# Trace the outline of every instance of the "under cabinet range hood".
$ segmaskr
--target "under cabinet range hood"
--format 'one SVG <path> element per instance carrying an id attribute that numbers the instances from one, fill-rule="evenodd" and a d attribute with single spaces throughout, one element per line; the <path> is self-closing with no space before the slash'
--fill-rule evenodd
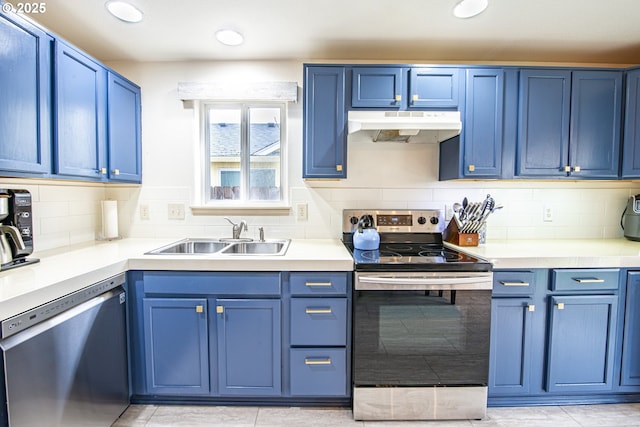
<path id="1" fill-rule="evenodd" d="M 373 142 L 412 142 L 435 143 L 449 139 L 459 134 L 462 127 L 460 112 L 456 111 L 348 111 L 348 134 L 357 134 L 364 135 Z"/>

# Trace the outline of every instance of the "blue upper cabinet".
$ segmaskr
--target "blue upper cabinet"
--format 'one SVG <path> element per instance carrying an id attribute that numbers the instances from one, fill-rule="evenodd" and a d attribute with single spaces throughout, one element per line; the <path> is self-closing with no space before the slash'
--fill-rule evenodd
<path id="1" fill-rule="evenodd" d="M 107 180 L 107 160 L 106 153 L 107 131 L 106 115 L 107 101 L 107 73 L 104 67 L 81 52 L 61 41 L 56 41 L 55 58 L 55 104 L 56 108 L 55 141 L 55 174 L 99 180 Z"/>
<path id="2" fill-rule="evenodd" d="M 626 80 L 626 89 L 623 150 L 622 157 L 622 178 L 627 179 L 636 179 L 640 178 L 640 78 L 640 69 L 636 69 L 627 73 Z"/>
<path id="3" fill-rule="evenodd" d="M 346 149 L 345 74 L 345 68 L 340 66 L 305 66 L 304 79 L 303 132 L 303 178 L 346 178 Z"/>
<path id="4" fill-rule="evenodd" d="M 520 72 L 519 131 L 517 145 L 516 175 L 523 177 L 569 177 L 573 179 L 587 178 L 614 179 L 618 177 L 619 164 L 622 97 L 622 71 L 603 71 L 537 70 L 527 69 Z"/>
<path id="5" fill-rule="evenodd" d="M 456 109 L 459 104 L 459 95 L 460 91 L 459 84 L 461 69 L 457 68 L 411 68 L 409 71 L 409 108 L 439 108 Z"/>
<path id="6" fill-rule="evenodd" d="M 51 171 L 51 38 L 43 31 L 14 15 L 7 15 L 0 13 L 0 43 L 2 47 L 0 76 L 0 174 L 5 175 L 35 174 L 37 176 L 48 175 Z"/>
<path id="7" fill-rule="evenodd" d="M 366 67 L 354 67 L 352 73 L 352 99 L 351 103 L 352 107 L 362 107 L 369 108 L 373 107 L 392 108 L 401 108 L 406 105 L 406 91 L 403 79 L 404 71 L 402 68 Z"/>
<path id="8" fill-rule="evenodd" d="M 569 157 L 572 170 L 571 177 L 582 175 L 587 177 L 616 179 L 619 175 L 621 137 L 623 81 L 621 71 L 574 71 L 572 78 L 572 91 Z"/>
<path id="9" fill-rule="evenodd" d="M 352 85 L 351 108 L 417 109 L 457 109 L 459 104 L 460 85 L 465 77 L 460 77 L 462 70 L 458 68 L 418 67 L 406 67 L 390 66 L 386 67 L 354 66 L 352 70 Z"/>
<path id="10" fill-rule="evenodd" d="M 141 144 L 141 92 L 139 87 L 114 73 L 108 72 L 108 162 L 109 166 L 108 175 L 110 181 L 141 182 L 142 177 Z"/>
<path id="11" fill-rule="evenodd" d="M 521 70 L 520 75 L 520 102 L 519 109 L 518 157 L 516 175 L 523 176 L 560 176 L 565 175 L 564 166 L 568 164 L 569 129 L 571 86 L 571 71 L 545 70 Z"/>

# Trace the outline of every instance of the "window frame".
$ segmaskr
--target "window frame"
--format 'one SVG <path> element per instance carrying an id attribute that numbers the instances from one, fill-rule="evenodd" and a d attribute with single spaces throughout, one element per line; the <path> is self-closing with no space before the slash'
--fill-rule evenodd
<path id="1" fill-rule="evenodd" d="M 202 187 L 200 194 L 200 203 L 192 207 L 194 213 L 204 214 L 209 211 L 233 211 L 260 210 L 266 212 L 270 210 L 275 214 L 288 214 L 290 210 L 288 178 L 288 156 L 287 125 L 288 102 L 276 100 L 260 101 L 239 100 L 235 101 L 224 101 L 206 100 L 199 103 L 200 110 L 200 151 L 201 155 L 198 181 Z M 280 131 L 280 152 L 279 159 L 280 177 L 279 181 L 280 193 L 280 200 L 250 200 L 249 182 L 243 183 L 248 177 L 251 158 L 250 153 L 245 155 L 249 146 L 249 112 L 251 108 L 272 108 L 280 110 L 280 122 L 278 123 Z M 221 200 L 211 199 L 211 150 L 209 111 L 213 108 L 221 109 L 228 108 L 241 109 L 241 141 L 240 170 L 244 199 L 235 200 L 229 199 Z"/>

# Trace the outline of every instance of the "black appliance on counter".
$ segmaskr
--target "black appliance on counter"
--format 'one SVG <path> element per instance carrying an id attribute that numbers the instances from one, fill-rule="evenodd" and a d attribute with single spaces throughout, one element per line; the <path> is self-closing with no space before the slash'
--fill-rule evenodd
<path id="1" fill-rule="evenodd" d="M 32 200 L 30 192 L 22 189 L 0 189 L 0 271 L 5 270 L 38 262 L 39 260 L 35 258 L 27 258 L 34 250 L 33 239 Z"/>
<path id="2" fill-rule="evenodd" d="M 353 381 L 353 411 L 355 420 L 413 420 L 482 419 L 486 414 L 489 350 L 491 293 L 493 277 L 491 263 L 444 246 L 442 238 L 444 223 L 440 210 L 344 210 L 343 215 L 343 242 L 353 255 L 355 266 L 354 278 Z M 380 245 L 378 250 L 363 251 L 353 248 L 352 236 L 362 215 L 372 215 L 378 227 Z"/>

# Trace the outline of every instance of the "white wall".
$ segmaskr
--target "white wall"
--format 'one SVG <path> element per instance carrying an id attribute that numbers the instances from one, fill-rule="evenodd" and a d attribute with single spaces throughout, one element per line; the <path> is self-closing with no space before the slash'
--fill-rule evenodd
<path id="1" fill-rule="evenodd" d="M 580 238 L 610 238 L 623 237 L 618 221 L 629 195 L 640 193 L 640 182 L 548 181 L 438 181 L 438 145 L 355 142 L 348 145 L 348 179 L 341 181 L 302 181 L 302 92 L 299 88 L 299 103 L 290 104 L 288 114 L 289 176 L 291 204 L 308 203 L 309 213 L 308 221 L 297 221 L 292 213 L 287 216 L 245 215 L 250 227 L 249 234 L 257 237 L 257 228 L 263 225 L 267 237 L 322 238 L 339 238 L 341 231 L 341 211 L 345 208 L 443 208 L 467 196 L 472 201 L 481 201 L 490 193 L 504 208 L 489 219 L 487 239 Z M 43 249 L 64 246 L 94 239 L 100 229 L 100 199 L 115 199 L 119 201 L 120 233 L 125 236 L 150 237 L 229 236 L 231 231 L 222 214 L 213 216 L 193 216 L 188 206 L 193 202 L 197 179 L 198 124 L 193 110 L 185 107 L 177 97 L 177 82 L 194 81 L 244 82 L 249 81 L 296 81 L 301 89 L 303 71 L 302 62 L 270 62 L 111 63 L 107 64 L 142 86 L 143 158 L 143 186 L 127 186 L 0 179 L 0 187 L 30 188 L 34 196 L 34 225 L 36 248 Z M 168 220 L 168 203 L 184 203 L 187 208 L 185 220 Z M 542 212 L 545 205 L 553 207 L 553 222 L 542 222 Z M 143 204 L 149 206 L 150 220 L 140 220 L 139 207 Z"/>

